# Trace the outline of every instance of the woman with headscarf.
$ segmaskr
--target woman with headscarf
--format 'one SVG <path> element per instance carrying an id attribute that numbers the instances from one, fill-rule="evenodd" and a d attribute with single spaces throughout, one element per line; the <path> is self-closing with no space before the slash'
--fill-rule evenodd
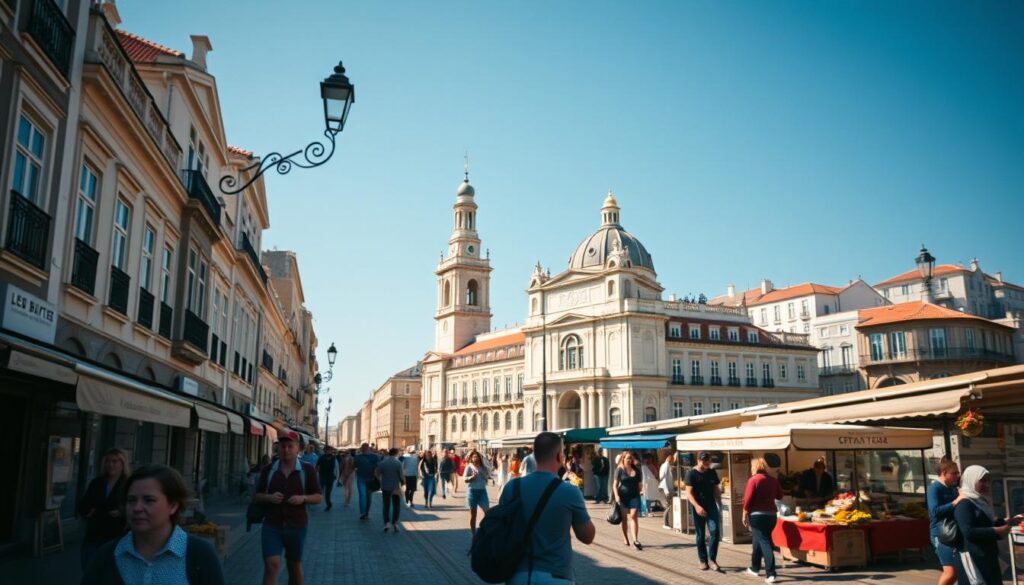
<path id="1" fill-rule="evenodd" d="M 963 567 L 964 577 L 961 582 L 970 585 L 997 585 L 1003 583 L 1001 569 L 999 563 L 998 542 L 1010 532 L 1010 525 L 1002 518 L 996 516 L 990 496 L 992 479 L 987 469 L 974 465 L 966 468 L 961 476 L 961 486 L 959 492 L 962 502 L 955 508 L 954 515 L 961 534 L 961 543 L 958 550 Z M 1013 519 L 1019 521 L 1019 516 Z"/>

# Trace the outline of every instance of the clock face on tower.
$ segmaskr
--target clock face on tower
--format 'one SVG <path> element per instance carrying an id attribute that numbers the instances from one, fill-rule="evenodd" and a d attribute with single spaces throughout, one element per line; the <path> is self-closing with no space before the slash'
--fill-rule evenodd
<path id="1" fill-rule="evenodd" d="M 475 247 L 473 245 L 469 245 L 467 248 L 468 253 L 472 255 L 475 251 Z"/>

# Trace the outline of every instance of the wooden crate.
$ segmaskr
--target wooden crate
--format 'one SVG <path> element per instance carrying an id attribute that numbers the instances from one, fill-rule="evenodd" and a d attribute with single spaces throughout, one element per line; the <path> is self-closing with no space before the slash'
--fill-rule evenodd
<path id="1" fill-rule="evenodd" d="M 802 562 L 830 569 L 845 567 L 862 567 L 867 565 L 867 550 L 865 532 L 861 530 L 844 530 L 835 532 L 832 536 L 832 549 L 828 551 L 805 551 L 780 547 L 780 551 L 784 559 Z"/>

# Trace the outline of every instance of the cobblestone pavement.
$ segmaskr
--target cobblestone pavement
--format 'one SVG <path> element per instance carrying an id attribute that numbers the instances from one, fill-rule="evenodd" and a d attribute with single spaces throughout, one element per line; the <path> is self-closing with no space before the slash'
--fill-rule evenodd
<path id="1" fill-rule="evenodd" d="M 337 501 L 332 512 L 325 512 L 322 506 L 310 510 L 311 519 L 303 563 L 307 585 L 343 583 L 371 584 L 426 583 L 477 584 L 482 583 L 471 571 L 467 554 L 471 542 L 463 490 L 456 497 L 436 498 L 434 510 L 425 510 L 417 503 L 415 509 L 402 508 L 399 534 L 383 533 L 380 494 L 375 495 L 368 523 L 358 521 L 355 500 L 349 509 Z M 577 583 L 646 584 L 723 584 L 760 582 L 742 574 L 749 557 L 749 546 L 723 545 L 718 556 L 725 573 L 698 572 L 692 537 L 662 529 L 660 515 L 641 519 L 641 540 L 645 547 L 642 552 L 624 546 L 620 529 L 603 521 L 609 506 L 587 503 L 599 531 L 593 546 L 573 542 Z M 876 565 L 868 569 L 830 573 L 818 568 L 791 564 L 779 568 L 779 582 L 832 583 L 874 583 L 885 581 L 895 584 L 920 585 L 936 583 L 938 574 L 928 560 Z M 225 570 L 229 585 L 252 585 L 260 583 L 262 567 L 258 527 L 248 534 L 234 531 Z M 491 502 L 496 501 L 497 489 L 491 488 Z M 288 582 L 284 570 L 279 583 Z M 422 492 L 417 492 L 417 502 L 422 502 Z"/>

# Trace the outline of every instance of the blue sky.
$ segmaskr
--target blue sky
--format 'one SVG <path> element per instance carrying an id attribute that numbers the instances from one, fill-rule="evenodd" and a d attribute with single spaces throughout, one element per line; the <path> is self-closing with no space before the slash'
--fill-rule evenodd
<path id="1" fill-rule="evenodd" d="M 215 47 L 208 64 L 218 83 L 228 142 L 261 153 L 300 147 L 323 131 L 318 82 L 343 58 L 358 98 L 334 158 L 325 166 L 266 179 L 272 224 L 263 246 L 297 251 L 308 305 L 315 315 L 322 363 L 331 340 L 342 351 L 331 387 L 332 421 L 353 412 L 388 375 L 414 363 L 432 345 L 436 263 L 451 231 L 451 207 L 467 149 L 479 208 L 478 228 L 493 261 L 492 302 L 495 328 L 522 320 L 526 312 L 525 285 L 536 260 L 560 273 L 576 244 L 597 227 L 603 194 L 612 187 L 622 208 L 622 223 L 650 249 L 665 292 L 721 294 L 730 282 L 743 289 L 768 276 L 779 286 L 809 281 L 838 285 L 860 276 L 873 283 L 910 268 L 922 241 L 942 263 L 981 259 L 982 268 L 1024 282 L 1024 264 L 1017 235 L 1024 209 L 1024 5 L 1018 2 L 612 2 L 603 0 L 550 2 L 246 2 L 244 11 L 234 2 L 120 0 L 124 29 L 190 53 L 189 34 L 207 34 Z"/>

